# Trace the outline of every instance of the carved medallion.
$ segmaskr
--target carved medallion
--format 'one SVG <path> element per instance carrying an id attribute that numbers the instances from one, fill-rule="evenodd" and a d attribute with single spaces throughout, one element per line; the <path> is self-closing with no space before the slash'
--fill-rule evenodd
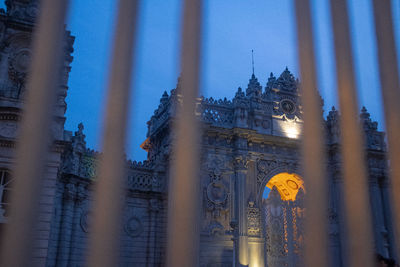
<path id="1" fill-rule="evenodd" d="M 136 217 L 134 216 L 127 220 L 124 229 L 127 234 L 132 237 L 139 237 L 143 230 L 143 227 L 141 221 Z"/>
<path id="2" fill-rule="evenodd" d="M 224 203 L 227 197 L 227 190 L 223 183 L 219 181 L 215 181 L 215 182 L 210 183 L 207 188 L 207 193 L 208 199 L 212 202 L 216 204 L 219 204 Z"/>
<path id="3" fill-rule="evenodd" d="M 285 99 L 281 101 L 280 104 L 282 111 L 287 114 L 292 114 L 296 111 L 296 107 L 293 101 L 292 101 L 288 99 Z"/>
<path id="4" fill-rule="evenodd" d="M 15 123 L 9 123 L 5 122 L 0 125 L 0 135 L 4 137 L 10 138 L 14 138 L 16 137 L 17 129 L 18 125 Z"/>
<path id="5" fill-rule="evenodd" d="M 19 73 L 24 74 L 26 74 L 28 71 L 30 65 L 31 59 L 31 53 L 29 49 L 22 49 L 18 51 L 11 57 L 10 62 L 10 69 L 12 69 Z"/>
<path id="6" fill-rule="evenodd" d="M 227 188 L 221 179 L 221 172 L 215 172 L 210 173 L 211 181 L 204 190 L 205 197 L 207 209 L 212 212 L 214 218 L 219 217 L 221 211 L 227 211 L 227 202 L 229 192 Z"/>
<path id="7" fill-rule="evenodd" d="M 18 99 L 20 95 L 24 86 L 31 60 L 31 54 L 29 49 L 25 48 L 19 50 L 14 54 L 10 56 L 10 59 L 8 68 L 8 72 L 10 80 L 13 81 L 18 88 L 18 93 L 17 91 L 16 96 Z"/>

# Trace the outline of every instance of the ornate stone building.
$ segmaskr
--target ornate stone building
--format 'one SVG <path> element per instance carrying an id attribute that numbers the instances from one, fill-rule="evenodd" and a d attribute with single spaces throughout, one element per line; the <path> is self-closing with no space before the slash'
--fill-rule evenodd
<path id="1" fill-rule="evenodd" d="M 200 267 L 225 266 L 302 266 L 303 228 L 304 211 L 303 198 L 307 191 L 307 184 L 303 181 L 299 151 L 302 123 L 302 107 L 299 99 L 298 82 L 286 68 L 277 78 L 271 73 L 266 85 L 262 86 L 253 73 L 245 90 L 239 88 L 232 100 L 225 99 L 199 98 L 196 112 L 202 124 L 200 185 L 202 194 Z M 66 30 L 64 62 L 61 79 L 57 90 L 57 102 L 54 108 L 52 131 L 53 143 L 43 186 L 34 257 L 36 266 L 84 266 L 87 239 L 90 228 L 92 189 L 96 179 L 96 166 L 99 153 L 87 148 L 82 123 L 74 133 L 64 129 L 68 76 L 72 59 L 74 37 Z M 141 147 L 148 152 L 148 159 L 143 162 L 126 161 L 126 190 L 120 254 L 122 266 L 163 266 L 165 261 L 169 162 L 174 138 L 170 130 L 180 99 L 178 81 L 177 88 L 163 94 L 158 107 L 149 121 L 147 138 Z M 13 162 L 13 151 L 25 94 L 25 81 L 30 60 L 32 31 L 37 10 L 37 0 L 6 0 L 7 10 L 0 11 L 0 227 L 7 223 L 8 196 L 12 187 L 12 176 L 9 171 Z M 365 130 L 371 208 L 374 222 L 375 251 L 385 257 L 398 258 L 395 254 L 389 202 L 385 136 L 377 130 L 377 123 L 372 121 L 367 111 L 364 107 L 359 115 Z M 328 158 L 326 179 L 329 183 L 329 243 L 332 266 L 345 266 L 346 238 L 341 205 L 342 193 L 342 180 L 340 170 L 340 145 L 339 112 L 332 108 L 325 120 L 327 154 Z"/>

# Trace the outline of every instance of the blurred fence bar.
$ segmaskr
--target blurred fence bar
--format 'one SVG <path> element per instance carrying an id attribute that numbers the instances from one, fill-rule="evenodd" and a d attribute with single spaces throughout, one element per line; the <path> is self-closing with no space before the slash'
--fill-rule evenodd
<path id="1" fill-rule="evenodd" d="M 68 0 L 42 0 L 41 5 L 41 10 L 33 42 L 33 57 L 31 65 L 31 74 L 27 86 L 28 96 L 23 116 L 19 139 L 17 144 L 16 159 L 14 170 L 15 183 L 11 201 L 11 216 L 2 240 L 0 260 L 0 266 L 29 266 L 32 253 L 32 241 L 36 222 L 41 183 L 50 143 L 50 125 L 53 103 L 55 103 L 55 87 L 58 81 L 62 55 L 62 41 L 64 37 L 64 24 Z"/>
<path id="2" fill-rule="evenodd" d="M 181 64 L 182 78 L 181 85 L 178 89 L 178 94 L 181 94 L 183 100 L 180 107 L 178 107 L 177 119 L 173 129 L 175 132 L 173 135 L 175 139 L 172 160 L 169 189 L 168 224 L 167 266 L 171 267 L 180 266 L 185 267 L 198 266 L 199 235 L 199 231 L 198 227 L 199 223 L 200 198 L 199 191 L 200 184 L 199 175 L 199 162 L 200 158 L 198 142 L 200 137 L 199 134 L 200 129 L 195 114 L 195 101 L 198 96 L 201 37 L 201 22 L 202 0 L 185 0 L 183 12 L 183 32 L 181 50 Z"/>
<path id="3" fill-rule="evenodd" d="M 371 215 L 367 185 L 368 177 L 365 164 L 364 141 L 364 137 L 359 119 L 359 112 L 352 56 L 348 13 L 346 0 L 331 0 L 331 10 L 333 26 L 337 81 L 340 111 L 341 111 L 340 123 L 341 135 L 342 169 L 344 184 L 345 206 L 345 212 L 347 231 L 346 230 L 348 243 L 345 248 L 347 253 L 349 266 L 354 267 L 364 266 L 365 267 L 374 267 L 372 228 Z"/>
<path id="4" fill-rule="evenodd" d="M 122 207 L 124 196 L 123 186 L 124 182 L 125 156 L 124 158 L 128 107 L 129 103 L 135 38 L 138 0 L 119 0 L 118 15 L 115 32 L 112 62 L 108 84 L 108 90 L 107 107 L 105 119 L 105 126 L 103 140 L 103 152 L 99 169 L 99 173 L 94 200 L 94 205 L 93 224 L 89 241 L 89 254 L 88 265 L 95 267 L 118 266 L 120 226 L 122 213 Z"/>
<path id="5" fill-rule="evenodd" d="M 397 246 L 397 255 L 400 255 L 399 245 L 400 241 L 399 235 L 400 231 L 400 193 L 400 163 L 400 105 L 399 107 L 400 93 L 399 72 L 397 60 L 396 46 L 394 36 L 391 5 L 391 1 L 387 0 L 373 0 L 375 24 L 377 41 L 381 87 L 384 105 L 386 127 L 386 131 L 388 135 L 388 151 L 390 163 L 391 188 L 393 200 L 393 208 L 395 212 L 395 222 Z"/>
<path id="6" fill-rule="evenodd" d="M 324 134 L 322 122 L 322 105 L 320 97 L 317 90 L 317 84 L 313 38 L 310 4 L 310 0 L 295 0 L 295 4 L 297 27 L 298 51 L 300 71 L 302 101 L 304 122 L 302 155 L 303 161 L 305 182 L 307 185 L 306 204 L 307 214 L 305 230 L 305 266 L 310 267 L 314 267 L 327 266 L 328 261 L 327 244 L 327 209 L 328 205 L 327 190 L 328 186 L 326 176 L 325 163 Z"/>

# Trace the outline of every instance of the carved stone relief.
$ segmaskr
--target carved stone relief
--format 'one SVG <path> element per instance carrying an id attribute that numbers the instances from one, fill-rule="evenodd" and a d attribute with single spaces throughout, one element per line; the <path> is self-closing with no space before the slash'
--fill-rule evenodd
<path id="1" fill-rule="evenodd" d="M 269 172 L 280 167 L 287 167 L 287 164 L 282 162 L 279 162 L 275 160 L 259 160 L 257 163 L 257 168 L 258 172 L 257 177 L 257 181 L 258 187 L 265 180 Z"/>
<path id="2" fill-rule="evenodd" d="M 255 203 L 251 201 L 248 206 L 248 235 L 251 236 L 259 236 L 261 232 L 260 229 L 260 209 L 257 207 L 255 207 Z"/>
<path id="3" fill-rule="evenodd" d="M 21 48 L 23 49 L 20 49 L 10 56 L 9 63 L 9 75 L 11 80 L 17 83 L 21 83 L 24 82 L 30 65 L 31 59 L 31 53 L 30 49 L 26 48 Z"/>
<path id="4" fill-rule="evenodd" d="M 228 208 L 228 198 L 229 190 L 223 182 L 221 178 L 221 174 L 215 171 L 210 174 L 211 178 L 211 182 L 206 186 L 205 193 L 207 201 L 207 209 L 212 212 L 213 218 L 217 218 L 221 216 L 221 212 L 225 212 Z"/>

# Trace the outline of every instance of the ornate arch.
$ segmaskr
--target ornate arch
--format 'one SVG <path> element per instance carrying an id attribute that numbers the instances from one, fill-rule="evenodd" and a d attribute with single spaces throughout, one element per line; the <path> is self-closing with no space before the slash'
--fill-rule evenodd
<path id="1" fill-rule="evenodd" d="M 295 174 L 302 176 L 302 172 L 301 172 L 297 163 L 295 162 L 282 162 L 275 160 L 257 160 L 257 185 L 256 200 L 259 207 L 263 206 L 262 205 L 262 196 L 265 188 L 268 182 L 276 175 L 280 173 L 284 173 Z"/>

